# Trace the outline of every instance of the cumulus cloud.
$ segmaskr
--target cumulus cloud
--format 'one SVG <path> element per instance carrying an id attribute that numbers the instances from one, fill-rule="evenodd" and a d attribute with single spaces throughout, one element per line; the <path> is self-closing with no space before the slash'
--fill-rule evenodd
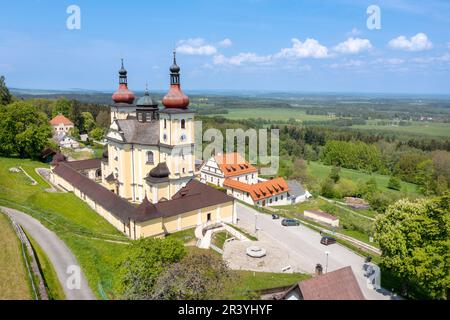
<path id="1" fill-rule="evenodd" d="M 328 56 L 328 48 L 320 44 L 317 40 L 309 38 L 303 42 L 298 39 L 294 38 L 290 41 L 292 41 L 292 47 L 288 48 L 283 48 L 280 52 L 275 55 L 275 58 L 324 58 Z"/>
<path id="2" fill-rule="evenodd" d="M 428 38 L 428 36 L 424 33 L 419 33 L 409 39 L 404 36 L 400 36 L 396 38 L 391 40 L 388 45 L 392 48 L 401 50 L 410 51 L 422 51 L 431 49 L 433 46 L 432 42 Z"/>
<path id="3" fill-rule="evenodd" d="M 328 49 L 324 46 L 314 39 L 307 39 L 303 42 L 295 38 L 292 41 L 292 47 L 281 49 L 278 53 L 267 55 L 260 55 L 251 52 L 241 53 L 235 56 L 227 57 L 222 54 L 218 54 L 214 56 L 213 63 L 217 65 L 229 65 L 240 66 L 247 63 L 260 64 L 264 64 L 266 65 L 272 63 L 277 60 L 286 59 L 296 60 L 306 58 L 324 58 L 328 56 Z"/>
<path id="4" fill-rule="evenodd" d="M 177 52 L 181 54 L 194 55 L 213 55 L 217 53 L 217 48 L 211 44 L 207 44 L 204 39 L 200 38 L 196 38 L 192 39 L 182 40 L 178 42 Z"/>
<path id="5" fill-rule="evenodd" d="M 229 38 L 227 38 L 223 40 L 218 43 L 218 46 L 224 48 L 232 46 L 233 43 L 232 42 Z"/>
<path id="6" fill-rule="evenodd" d="M 349 68 L 360 67 L 364 65 L 365 63 L 364 61 L 358 60 L 345 60 L 339 63 L 334 63 L 328 66 L 333 69 L 342 68 Z"/>
<path id="7" fill-rule="evenodd" d="M 350 37 L 350 38 L 334 47 L 334 51 L 345 54 L 355 54 L 372 49 L 372 45 L 370 41 L 367 39 L 356 38 Z"/>

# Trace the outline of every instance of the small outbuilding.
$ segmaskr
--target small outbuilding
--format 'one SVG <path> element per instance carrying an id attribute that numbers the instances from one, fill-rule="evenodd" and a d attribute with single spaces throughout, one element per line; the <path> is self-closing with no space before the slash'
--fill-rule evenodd
<path id="1" fill-rule="evenodd" d="M 320 211 L 314 210 L 305 210 L 304 212 L 304 216 L 318 222 L 325 223 L 330 225 L 334 227 L 339 227 L 339 219 L 336 217 L 328 213 Z"/>

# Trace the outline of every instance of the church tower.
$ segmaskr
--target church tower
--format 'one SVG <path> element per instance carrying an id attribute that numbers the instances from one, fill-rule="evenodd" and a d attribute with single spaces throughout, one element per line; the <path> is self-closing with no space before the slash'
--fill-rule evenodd
<path id="1" fill-rule="evenodd" d="M 111 108 L 111 123 L 117 119 L 127 119 L 129 115 L 134 116 L 136 115 L 136 107 L 134 104 L 135 96 L 133 92 L 128 89 L 127 71 L 124 67 L 123 58 L 121 68 L 119 71 L 119 87 L 117 91 L 113 94 L 112 99 L 114 103 Z"/>
<path id="2" fill-rule="evenodd" d="M 160 111 L 160 134 L 161 162 L 166 163 L 170 173 L 169 178 L 171 183 L 170 194 L 173 195 L 190 180 L 194 177 L 195 171 L 194 144 L 195 140 L 194 131 L 194 111 L 189 109 L 189 98 L 181 91 L 180 72 L 180 68 L 177 64 L 176 57 L 176 53 L 174 50 L 173 57 L 173 64 L 170 68 L 170 87 L 169 91 L 161 101 L 165 108 Z"/>

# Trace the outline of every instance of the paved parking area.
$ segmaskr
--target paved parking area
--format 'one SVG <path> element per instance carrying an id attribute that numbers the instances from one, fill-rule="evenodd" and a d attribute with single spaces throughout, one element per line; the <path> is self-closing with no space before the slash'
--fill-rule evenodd
<path id="1" fill-rule="evenodd" d="M 224 248 L 223 259 L 228 262 L 229 267 L 234 270 L 246 270 L 262 272 L 274 272 L 278 273 L 282 272 L 282 269 L 289 266 L 295 266 L 287 271 L 287 273 L 298 272 L 303 272 L 295 267 L 298 263 L 294 261 L 293 257 L 289 255 L 289 251 L 278 247 L 276 244 L 266 241 L 233 241 L 225 244 Z M 252 258 L 246 255 L 246 249 L 251 246 L 258 246 L 266 250 L 266 256 L 262 258 Z"/>
<path id="2" fill-rule="evenodd" d="M 255 227 L 255 222 L 258 229 L 258 239 L 263 242 L 272 244 L 273 247 L 279 248 L 281 252 L 289 252 L 289 259 L 287 259 L 297 271 L 309 273 L 314 273 L 316 264 L 322 264 L 324 271 L 333 271 L 350 265 L 367 299 L 382 300 L 391 299 L 391 293 L 384 290 L 377 291 L 367 288 L 367 279 L 365 276 L 365 259 L 347 248 L 338 244 L 327 246 L 320 244 L 321 237 L 319 233 L 301 225 L 297 227 L 285 227 L 281 225 L 281 220 L 273 220 L 270 215 L 262 214 L 251 208 L 238 203 L 237 208 L 238 226 L 250 232 L 254 233 Z"/>

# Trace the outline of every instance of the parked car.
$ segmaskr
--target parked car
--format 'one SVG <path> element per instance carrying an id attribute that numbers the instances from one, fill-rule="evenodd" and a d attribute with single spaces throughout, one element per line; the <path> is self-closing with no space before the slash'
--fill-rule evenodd
<path id="1" fill-rule="evenodd" d="M 293 219 L 283 219 L 281 223 L 284 226 L 299 226 L 300 224 L 301 223 L 297 220 Z"/>
<path id="2" fill-rule="evenodd" d="M 276 214 L 272 214 L 272 219 L 274 219 L 275 220 L 280 218 L 280 216 Z"/>
<path id="3" fill-rule="evenodd" d="M 321 244 L 328 246 L 329 245 L 333 244 L 337 242 L 335 238 L 327 236 L 323 236 L 321 240 Z"/>

